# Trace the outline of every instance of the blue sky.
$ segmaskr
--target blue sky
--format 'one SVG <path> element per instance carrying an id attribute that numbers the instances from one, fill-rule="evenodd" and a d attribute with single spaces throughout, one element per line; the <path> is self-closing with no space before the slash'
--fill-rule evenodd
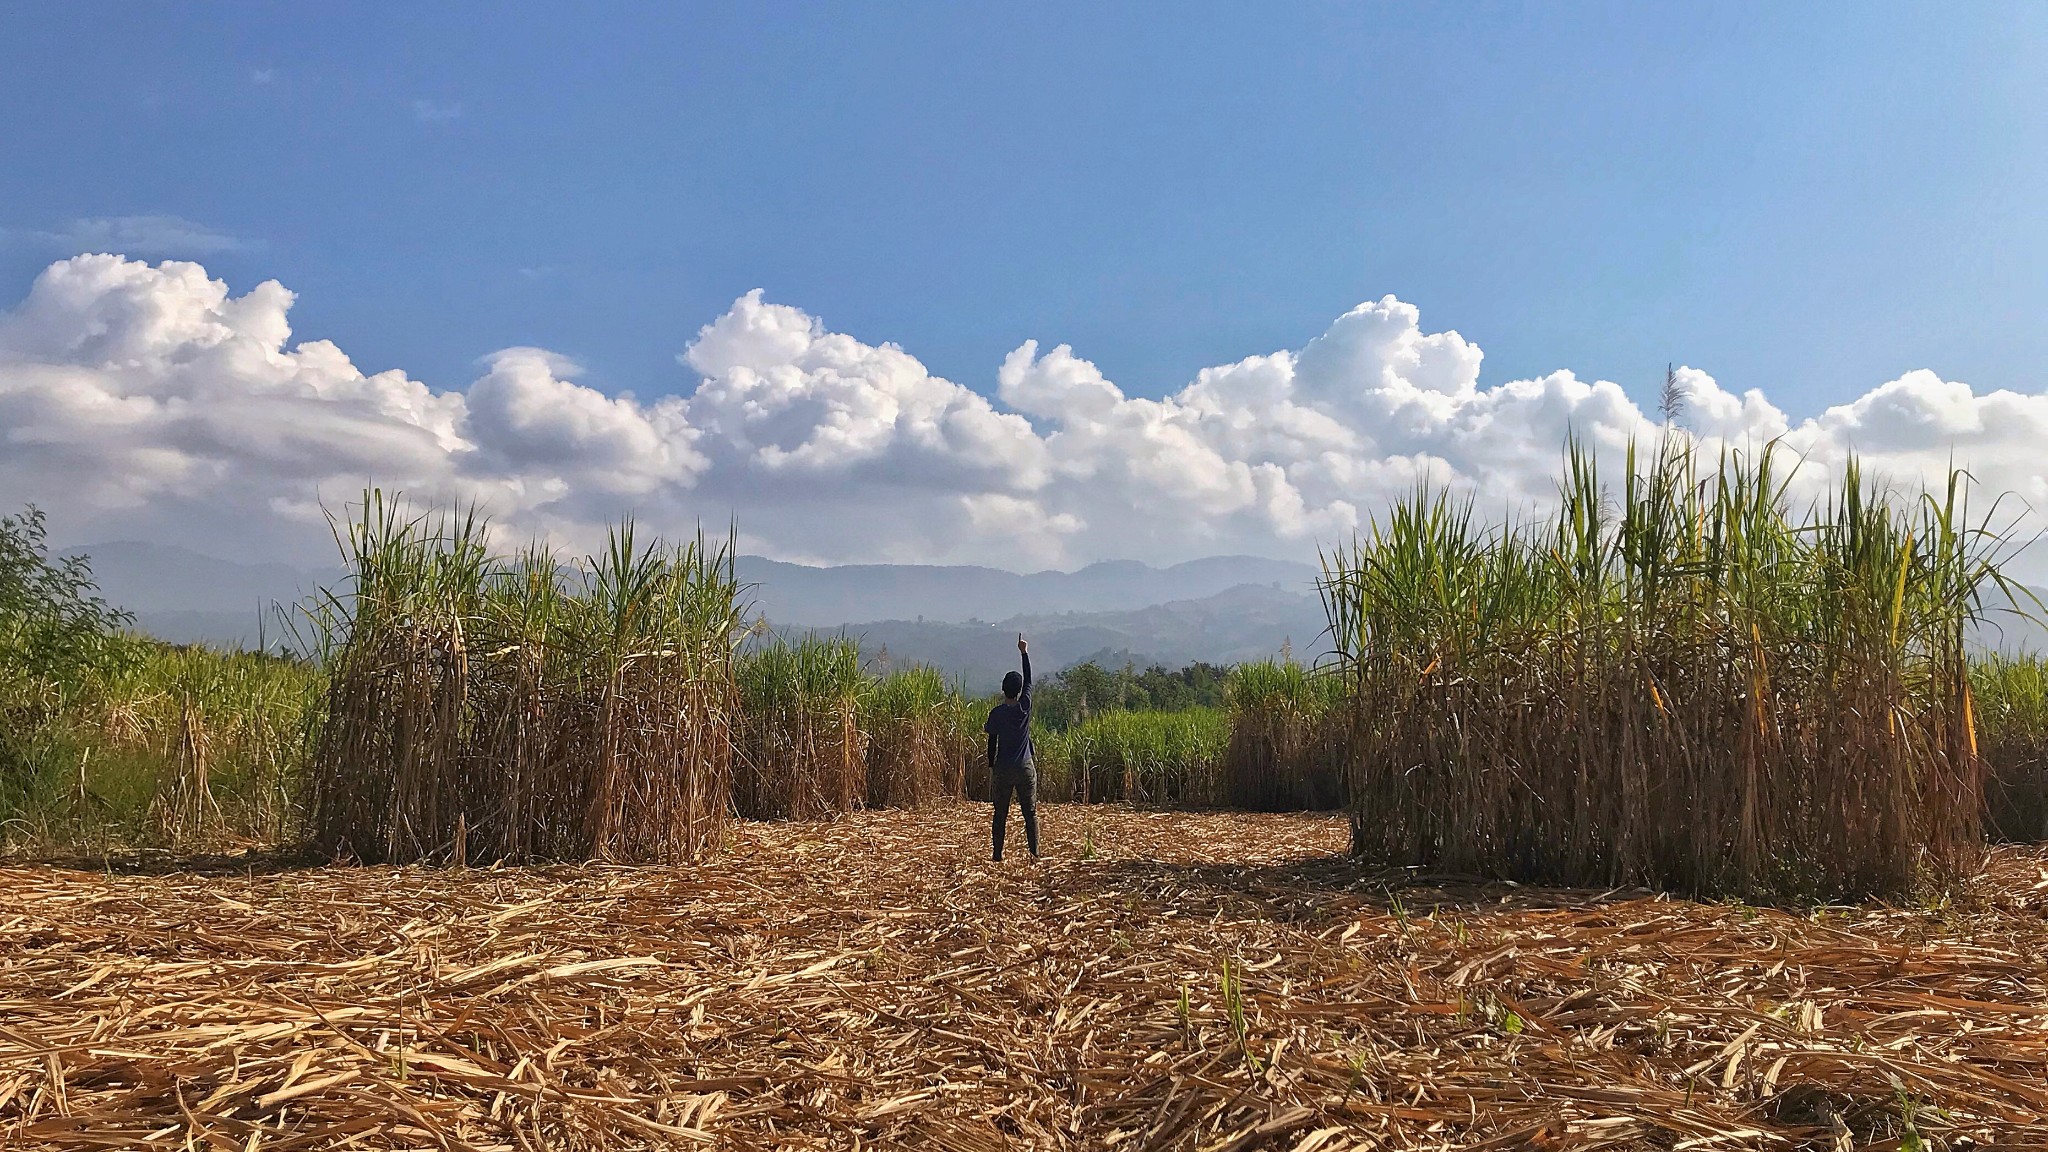
<path id="1" fill-rule="evenodd" d="M 20 231 L 63 232 L 71 219 L 171 214 L 236 239 L 242 248 L 196 254 L 237 289 L 274 276 L 299 293 L 297 333 L 335 339 L 369 369 L 398 366 L 439 385 L 468 380 L 475 357 L 510 344 L 538 344 L 578 358 L 599 387 L 652 393 L 688 386 L 672 357 L 695 328 L 755 286 L 868 341 L 898 341 L 942 375 L 987 391 L 1002 355 L 1026 337 L 1069 342 L 1135 395 L 1179 388 L 1199 367 L 1302 343 L 1350 305 L 1392 292 L 1486 347 L 1488 382 L 1567 367 L 1647 394 L 1667 361 L 1691 362 L 1802 414 L 1917 366 L 1986 387 L 2026 385 L 2048 353 L 2048 227 L 2048 7 L 2038 5 L 1086 6 L 961 5 L 548 7 L 72 5 L 14 9 L 0 43 L 0 226 L 11 229 L 0 266 L 11 299 L 55 253 Z"/>
<path id="2" fill-rule="evenodd" d="M 326 547 L 317 510 L 373 481 L 439 499 L 478 498 L 522 527 L 578 540 L 629 511 L 673 529 L 737 516 L 752 550 L 808 560 L 972 560 L 1018 567 L 1253 551 L 1310 556 L 1423 476 L 1466 484 L 1499 508 L 1543 499 L 1567 428 L 1614 446 L 1647 431 L 1666 363 L 1690 366 L 1696 433 L 1731 444 L 1778 436 L 1823 463 L 1856 451 L 1907 478 L 1961 463 L 2048 509 L 2048 323 L 2048 5 L 1775 5 L 370 5 L 62 5 L 10 9 L 0 46 L 0 379 L 0 505 L 42 502 L 72 539 L 160 535 L 257 552 Z M 199 260 L 204 273 L 131 261 Z"/>

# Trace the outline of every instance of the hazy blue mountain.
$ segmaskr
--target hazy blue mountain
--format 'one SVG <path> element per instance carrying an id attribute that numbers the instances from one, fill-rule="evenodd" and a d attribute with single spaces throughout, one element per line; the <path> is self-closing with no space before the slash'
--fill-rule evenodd
<path id="1" fill-rule="evenodd" d="M 290 604 L 339 579 L 341 570 L 310 570 L 279 563 L 232 561 L 209 556 L 181 546 L 134 541 L 114 541 L 60 550 L 68 554 L 87 556 L 102 594 L 108 602 L 134 613 L 138 629 L 170 642 L 254 646 L 261 639 L 274 647 L 281 638 L 275 607 L 278 603 Z"/>
<path id="2" fill-rule="evenodd" d="M 1982 647 L 2009 653 L 2048 654 L 2048 622 L 2038 618 L 2048 614 L 2043 606 L 2048 604 L 2048 588 L 2026 588 L 2026 592 L 2010 600 L 1995 590 L 1987 602 L 1987 618 L 1973 630 L 1972 640 Z M 2029 602 L 2028 593 L 2041 603 Z"/>
<path id="3" fill-rule="evenodd" d="M 986 567 L 895 565 L 813 567 L 742 556 L 735 565 L 755 611 L 777 626 L 838 628 L 851 625 L 880 637 L 915 636 L 917 620 L 956 627 L 946 642 L 906 640 L 907 650 L 953 652 L 943 666 L 965 670 L 976 666 L 970 655 L 990 625 L 966 622 L 1024 619 L 1033 630 L 1058 629 L 1063 639 L 1053 645 L 1078 657 L 1105 647 L 1126 647 L 1164 660 L 1221 658 L 1227 652 L 1278 646 L 1286 632 L 1267 637 L 1256 622 L 1273 613 L 1260 607 L 1245 621 L 1227 611 L 1182 609 L 1145 616 L 1153 607 L 1200 601 L 1248 586 L 1273 594 L 1274 603 L 1313 603 L 1312 566 L 1254 557 L 1215 557 L 1159 569 L 1135 562 L 1103 562 L 1072 572 L 1014 573 Z M 267 639 L 279 638 L 273 605 L 295 603 L 343 576 L 339 567 L 324 570 L 220 559 L 176 545 L 117 540 L 63 550 L 88 556 L 105 599 L 136 614 L 138 628 L 169 641 L 254 645 L 262 628 Z"/>
<path id="4" fill-rule="evenodd" d="M 63 550 L 87 556 L 103 595 L 111 602 L 136 611 L 239 612 L 264 602 L 293 598 L 337 577 L 340 572 L 317 572 L 269 562 L 250 563 L 215 558 L 181 546 L 131 541 L 116 541 Z"/>
<path id="5" fill-rule="evenodd" d="M 804 566 L 742 556 L 737 565 L 757 612 L 780 630 L 842 630 L 859 637 L 870 655 L 931 664 L 964 678 L 977 690 L 995 684 L 1014 659 L 1014 633 L 1030 633 L 1040 668 L 1048 673 L 1091 656 L 1177 666 L 1193 660 L 1224 662 L 1268 656 L 1289 642 L 1298 658 L 1312 659 L 1327 649 L 1311 565 L 1252 557 L 1214 557 L 1160 569 L 1133 562 L 1103 562 L 1072 572 L 1014 573 L 986 567 L 896 565 Z M 63 550 L 88 556 L 106 599 L 135 613 L 140 629 L 170 641 L 250 645 L 283 641 L 272 605 L 297 602 L 320 586 L 338 582 L 342 572 L 220 559 L 174 545 L 118 541 Z M 2048 626 L 2006 611 L 2010 603 L 1997 596 L 1987 622 L 1973 631 L 1973 641 L 1987 649 L 2048 653 Z"/>
<path id="6" fill-rule="evenodd" d="M 1246 556 L 1222 556 L 1158 568 L 1131 561 L 1100 562 L 1072 572 L 1046 571 L 1022 574 L 987 567 L 903 565 L 806 566 L 743 556 L 736 566 L 741 579 L 749 583 L 756 610 L 778 624 L 829 626 L 855 621 L 916 620 L 959 622 L 1046 613 L 1117 611 L 1212 596 L 1240 585 L 1272 585 L 1311 595 L 1316 569 L 1305 563 Z"/>
<path id="7" fill-rule="evenodd" d="M 1141 667 L 1155 662 L 1174 668 L 1197 660 L 1225 663 L 1270 657 L 1289 647 L 1297 659 L 1311 661 L 1326 649 L 1321 603 L 1314 594 L 1288 591 L 1268 585 L 1241 585 L 1210 596 L 1120 611 L 1022 614 L 995 622 L 877 621 L 821 631 L 841 631 L 858 639 L 871 661 L 892 664 L 927 663 L 962 679 L 972 692 L 994 691 L 1004 672 L 1016 667 L 1015 638 L 1020 631 L 1030 638 L 1036 672 L 1045 676 L 1086 659 L 1119 665 L 1128 661 Z"/>

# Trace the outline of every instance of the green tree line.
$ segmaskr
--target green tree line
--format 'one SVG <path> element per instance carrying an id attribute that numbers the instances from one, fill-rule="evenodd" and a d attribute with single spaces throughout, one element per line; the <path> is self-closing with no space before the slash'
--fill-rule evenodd
<path id="1" fill-rule="evenodd" d="M 1111 712 L 1168 711 L 1223 707 L 1230 666 L 1197 661 L 1175 670 L 1156 663 L 1140 670 L 1132 663 L 1110 668 L 1092 660 L 1070 666 L 1034 688 L 1034 712 L 1038 722 L 1050 730 L 1063 731 L 1090 716 Z"/>

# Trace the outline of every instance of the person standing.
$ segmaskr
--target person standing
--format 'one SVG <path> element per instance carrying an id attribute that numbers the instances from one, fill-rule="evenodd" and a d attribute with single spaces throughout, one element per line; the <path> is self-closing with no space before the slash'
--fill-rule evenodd
<path id="1" fill-rule="evenodd" d="M 1031 670 L 1027 640 L 1020 634 L 1017 641 L 1022 671 L 1005 673 L 1002 688 L 1005 700 L 993 708 L 985 724 L 993 806 L 992 848 L 994 861 L 1001 861 L 1011 797 L 1014 791 L 1022 813 L 1030 856 L 1037 859 L 1039 852 L 1035 802 L 1035 769 L 1030 731 L 1031 715 Z"/>

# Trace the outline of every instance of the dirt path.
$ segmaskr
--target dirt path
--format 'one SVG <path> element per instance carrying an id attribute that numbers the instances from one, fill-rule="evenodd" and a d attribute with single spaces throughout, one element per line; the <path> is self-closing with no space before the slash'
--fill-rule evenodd
<path id="1" fill-rule="evenodd" d="M 1930 1147 L 2048 1148 L 2048 854 L 2005 851 L 1962 907 L 1801 912 L 1410 879 L 1393 887 L 1340 858 L 1345 828 L 1336 818 L 1047 808 L 1047 862 L 985 862 L 986 805 L 866 816 L 831 825 L 739 825 L 730 855 L 705 868 L 287 869 L 141 875 L 47 867 L 0 869 L 0 1145 L 12 1149 L 859 1147 L 999 1148 L 1898 1148 L 1906 1113 Z"/>

